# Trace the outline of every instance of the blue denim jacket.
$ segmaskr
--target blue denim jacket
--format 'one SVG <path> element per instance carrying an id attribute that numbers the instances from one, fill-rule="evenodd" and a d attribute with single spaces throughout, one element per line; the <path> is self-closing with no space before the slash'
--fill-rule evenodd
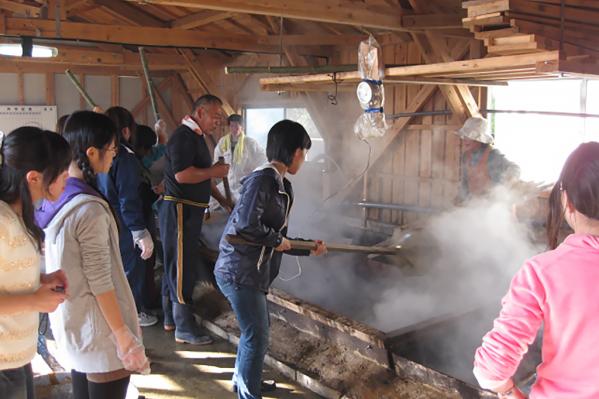
<path id="1" fill-rule="evenodd" d="M 286 235 L 288 215 L 293 202 L 293 193 L 291 184 L 288 180 L 281 177 L 275 168 L 268 164 L 253 172 L 241 181 L 242 187 L 239 200 L 229 218 L 219 245 L 219 255 L 215 267 L 215 274 L 219 279 L 240 285 L 247 286 L 266 292 L 274 279 L 278 276 L 281 261 L 282 253 L 274 250 Z M 247 240 L 262 245 L 254 246 L 228 243 L 226 235 L 237 235 Z M 294 250 L 285 252 L 292 255 L 309 255 L 309 251 Z"/>

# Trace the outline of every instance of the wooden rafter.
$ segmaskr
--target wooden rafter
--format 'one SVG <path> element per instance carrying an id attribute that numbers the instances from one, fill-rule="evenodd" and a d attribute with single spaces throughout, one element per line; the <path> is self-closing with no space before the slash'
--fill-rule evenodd
<path id="1" fill-rule="evenodd" d="M 406 14 L 399 6 L 383 5 L 371 8 L 367 4 L 345 0 L 308 0 L 292 2 L 285 0 L 247 0 L 243 1 L 237 0 L 143 0 L 143 3 L 170 6 L 175 6 L 241 13 L 275 16 L 282 16 L 286 18 L 334 23 L 395 31 L 456 28 L 462 28 L 461 17 L 466 14 L 462 12 L 424 15 L 418 14 Z M 127 0 L 129 1 L 140 2 L 140 0 Z"/>
<path id="2" fill-rule="evenodd" d="M 196 82 L 200 87 L 206 94 L 217 94 L 213 87 L 211 87 L 210 83 L 206 77 L 202 75 L 198 68 L 194 64 L 195 57 L 191 51 L 183 49 L 178 49 L 179 53 L 184 60 L 187 67 L 188 71 L 192 76 Z M 224 111 L 229 115 L 235 113 L 235 110 L 227 100 L 227 99 L 220 96 L 223 106 Z"/>
<path id="3" fill-rule="evenodd" d="M 25 35 L 39 37 L 57 39 L 72 39 L 95 42 L 102 42 L 137 45 L 197 48 L 211 48 L 253 52 L 278 53 L 280 37 L 276 35 L 268 35 L 197 32 L 183 29 L 98 24 L 94 23 L 88 23 L 60 22 L 60 32 L 56 32 L 56 21 L 50 20 L 19 18 L 6 18 L 5 30 L 2 34 L 13 36 Z M 315 48 L 328 45 L 355 45 L 366 37 L 361 35 L 307 34 L 303 35 L 292 34 L 281 37 L 285 46 L 311 46 Z"/>
<path id="4" fill-rule="evenodd" d="M 172 0 L 144 0 L 145 3 L 192 8 L 198 8 L 242 13 L 277 16 L 289 18 L 303 19 L 382 28 L 397 30 L 401 24 L 401 9 L 389 7 L 388 12 L 380 12 L 368 10 L 366 6 L 346 1 L 337 1 L 327 0 L 319 1 L 311 0 L 292 2 L 281 0 L 268 1 L 262 0 L 190 0 L 184 1 Z"/>
<path id="5" fill-rule="evenodd" d="M 118 17 L 134 25 L 153 27 L 165 27 L 169 25 L 150 14 L 147 13 L 142 9 L 130 3 L 119 0 L 93 0 L 96 4 L 103 7 L 113 13 Z"/>
<path id="6" fill-rule="evenodd" d="M 230 12 L 225 12 L 205 10 L 196 13 L 190 14 L 180 18 L 171 21 L 170 26 L 174 28 L 187 29 L 191 29 L 195 28 L 215 22 L 227 19 L 233 16 L 234 14 Z"/>

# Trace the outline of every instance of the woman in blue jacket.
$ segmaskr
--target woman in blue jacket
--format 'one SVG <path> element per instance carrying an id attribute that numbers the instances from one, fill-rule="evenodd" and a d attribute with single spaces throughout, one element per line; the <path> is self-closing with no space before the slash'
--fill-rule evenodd
<path id="1" fill-rule="evenodd" d="M 278 274 L 283 253 L 294 255 L 321 255 L 327 251 L 324 242 L 317 241 L 317 248 L 313 252 L 293 250 L 286 236 L 289 212 L 293 202 L 292 184 L 284 176 L 288 173 L 294 175 L 299 171 L 311 146 L 311 139 L 301 124 L 288 120 L 281 120 L 269 130 L 266 151 L 269 162 L 258 168 L 243 180 L 239 200 L 229 218 L 219 245 L 219 257 L 215 266 L 215 276 L 219 287 L 230 303 L 236 315 L 241 331 L 233 380 L 240 399 L 261 399 L 262 384 L 261 380 L 263 363 L 267 348 L 269 327 L 266 294 L 271 284 Z M 259 245 L 230 244 L 226 239 L 226 235 L 235 235 Z"/>
<path id="2" fill-rule="evenodd" d="M 119 135 L 118 151 L 108 174 L 98 174 L 98 188 L 107 199 L 117 215 L 119 227 L 119 242 L 122 260 L 125 270 L 135 301 L 139 317 L 139 324 L 143 327 L 150 326 L 157 323 L 157 318 L 145 312 L 143 305 L 146 293 L 145 274 L 145 260 L 152 256 L 154 244 L 145 222 L 139 190 L 141 173 L 141 166 L 134 152 L 130 147 L 136 127 L 134 119 L 129 111 L 121 107 L 111 107 L 104 113 L 116 124 Z"/>

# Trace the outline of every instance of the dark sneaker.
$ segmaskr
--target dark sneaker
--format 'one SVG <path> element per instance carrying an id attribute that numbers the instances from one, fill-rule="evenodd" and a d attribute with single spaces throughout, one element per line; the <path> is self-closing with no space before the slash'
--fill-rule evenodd
<path id="1" fill-rule="evenodd" d="M 212 343 L 213 342 L 212 338 L 208 336 L 198 335 L 193 335 L 177 336 L 175 333 L 175 341 L 178 343 L 182 344 L 201 345 L 208 345 Z"/>
<path id="2" fill-rule="evenodd" d="M 265 380 L 261 382 L 261 392 L 265 393 L 266 392 L 273 392 L 277 389 L 276 382 L 273 380 Z M 235 383 L 233 386 L 233 392 L 237 393 L 238 389 L 237 385 Z"/>

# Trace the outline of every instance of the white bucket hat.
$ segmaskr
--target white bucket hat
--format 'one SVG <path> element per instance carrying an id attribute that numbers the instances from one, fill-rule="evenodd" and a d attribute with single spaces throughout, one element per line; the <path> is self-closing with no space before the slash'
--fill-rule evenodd
<path id="1" fill-rule="evenodd" d="M 486 144 L 494 144 L 494 138 L 488 131 L 488 122 L 485 118 L 481 117 L 472 117 L 467 119 L 462 128 L 461 128 L 455 133 L 461 138 L 465 138 L 477 141 Z"/>

